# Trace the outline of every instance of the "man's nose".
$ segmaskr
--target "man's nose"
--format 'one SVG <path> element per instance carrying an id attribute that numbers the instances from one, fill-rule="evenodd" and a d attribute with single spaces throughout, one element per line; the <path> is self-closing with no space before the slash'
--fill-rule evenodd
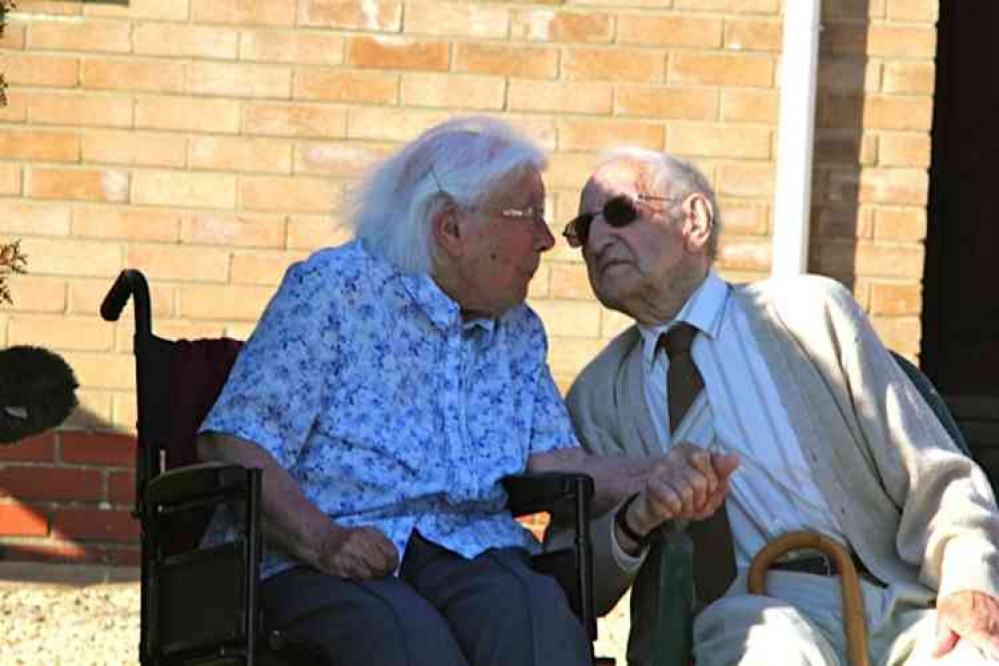
<path id="1" fill-rule="evenodd" d="M 544 253 L 554 247 L 555 241 L 554 237 L 546 222 L 540 221 L 534 225 L 536 231 L 535 236 L 535 246 L 538 252 Z"/>

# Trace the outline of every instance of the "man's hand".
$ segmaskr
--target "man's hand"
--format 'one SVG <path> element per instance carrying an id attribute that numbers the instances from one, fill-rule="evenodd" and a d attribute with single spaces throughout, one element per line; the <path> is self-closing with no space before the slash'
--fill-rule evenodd
<path id="1" fill-rule="evenodd" d="M 680 519 L 701 520 L 710 516 L 720 507 L 728 490 L 728 479 L 740 463 L 736 455 L 712 453 L 702 448 L 684 442 L 674 446 L 663 460 L 657 463 L 638 499 L 629 507 L 627 518 L 628 525 L 644 535 L 665 521 Z"/>
<path id="2" fill-rule="evenodd" d="M 326 573 L 348 579 L 370 579 L 377 578 L 390 574 L 398 566 L 399 558 L 394 544 L 380 531 L 372 527 L 349 528 L 332 526 L 323 539 L 319 556 L 319 568 Z"/>
<path id="3" fill-rule="evenodd" d="M 938 600 L 937 638 L 933 656 L 940 657 L 951 651 L 960 640 L 967 640 L 991 659 L 999 659 L 999 600 L 982 592 L 972 591 L 960 591 Z"/>

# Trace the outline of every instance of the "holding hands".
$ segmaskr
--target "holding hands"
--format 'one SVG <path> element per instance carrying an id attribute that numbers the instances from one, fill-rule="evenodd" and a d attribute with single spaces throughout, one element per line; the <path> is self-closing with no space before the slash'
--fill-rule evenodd
<path id="1" fill-rule="evenodd" d="M 684 442 L 673 446 L 668 454 L 653 467 L 646 480 L 644 487 L 634 501 L 630 502 L 623 518 L 632 531 L 640 535 L 646 535 L 667 520 L 702 520 L 712 515 L 721 505 L 728 490 L 728 479 L 739 465 L 739 459 L 737 455 L 713 453 L 691 444 Z"/>

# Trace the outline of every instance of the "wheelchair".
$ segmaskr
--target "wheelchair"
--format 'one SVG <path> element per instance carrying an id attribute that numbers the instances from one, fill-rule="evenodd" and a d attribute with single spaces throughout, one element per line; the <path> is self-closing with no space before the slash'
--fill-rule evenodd
<path id="1" fill-rule="evenodd" d="M 169 340 L 153 335 L 148 283 L 140 270 L 126 269 L 120 274 L 101 305 L 101 317 L 110 322 L 117 321 L 128 300 L 132 299 L 135 319 L 134 346 L 137 383 L 137 437 L 134 517 L 141 522 L 141 594 L 139 655 L 142 666 L 307 666 L 319 663 L 315 653 L 269 626 L 260 612 L 258 594 L 261 547 L 261 470 L 226 464 L 197 462 L 196 431 L 220 392 L 242 344 L 234 339 Z M 508 495 L 508 508 L 515 517 L 547 512 L 571 517 L 576 532 L 571 547 L 534 556 L 532 567 L 555 577 L 566 592 L 570 605 L 593 643 L 597 633 L 592 594 L 592 551 L 589 530 L 593 480 L 582 474 L 545 473 L 510 476 L 502 480 Z M 239 526 L 234 540 L 203 547 L 201 538 L 217 508 L 224 505 L 231 510 Z M 613 664 L 612 660 L 601 659 L 598 664 Z"/>

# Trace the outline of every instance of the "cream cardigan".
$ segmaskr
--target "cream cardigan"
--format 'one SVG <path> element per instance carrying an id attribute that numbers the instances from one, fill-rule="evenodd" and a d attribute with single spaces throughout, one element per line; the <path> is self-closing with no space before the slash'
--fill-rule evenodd
<path id="1" fill-rule="evenodd" d="M 771 280 L 732 289 L 733 306 L 742 307 L 776 382 L 785 407 L 825 500 L 838 516 L 853 549 L 874 575 L 888 583 L 925 587 L 927 600 L 961 590 L 978 590 L 999 597 L 999 514 L 989 482 L 977 465 L 962 455 L 904 373 L 899 369 L 848 291 L 831 279 L 809 276 Z M 660 451 L 643 394 L 640 333 L 632 326 L 609 344 L 579 375 L 566 398 L 579 439 L 586 450 L 603 455 L 651 456 Z M 594 523 L 595 595 L 599 614 L 609 611 L 635 577 L 620 569 L 610 550 L 612 512 Z M 650 560 L 640 569 L 632 596 L 632 634 L 628 660 L 633 664 L 647 664 L 651 626 L 657 615 L 656 567 Z"/>

